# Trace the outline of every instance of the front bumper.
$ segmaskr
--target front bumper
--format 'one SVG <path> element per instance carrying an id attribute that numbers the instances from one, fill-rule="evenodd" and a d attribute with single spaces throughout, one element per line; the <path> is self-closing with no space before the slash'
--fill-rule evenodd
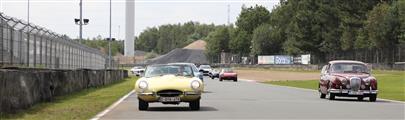
<path id="1" fill-rule="evenodd" d="M 237 79 L 237 76 L 223 76 L 221 77 L 220 78 L 220 79 L 227 80 L 233 80 Z"/>
<path id="2" fill-rule="evenodd" d="M 201 95 L 201 92 L 187 91 L 188 92 L 184 92 L 177 97 L 180 97 L 181 102 L 189 102 L 194 101 L 200 99 Z M 143 101 L 150 102 L 159 102 L 159 98 L 162 96 L 160 96 L 155 92 L 147 92 L 145 93 L 137 93 L 139 99 L 142 99 Z"/>
<path id="3" fill-rule="evenodd" d="M 352 97 L 361 96 L 367 96 L 374 95 L 378 94 L 378 90 L 360 90 L 356 91 L 345 89 L 329 89 L 328 92 L 331 93 L 332 93 L 337 96 L 354 96 Z"/>

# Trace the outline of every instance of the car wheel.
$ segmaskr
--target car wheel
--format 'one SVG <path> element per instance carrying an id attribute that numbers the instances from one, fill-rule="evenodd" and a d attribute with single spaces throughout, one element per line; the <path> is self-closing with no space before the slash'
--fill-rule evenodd
<path id="1" fill-rule="evenodd" d="M 326 98 L 326 94 L 324 94 L 321 92 L 319 92 L 320 96 L 321 100 L 322 99 Z"/>
<path id="2" fill-rule="evenodd" d="M 200 100 L 196 100 L 196 101 L 189 102 L 189 106 L 191 110 L 199 110 L 200 108 Z"/>
<path id="3" fill-rule="evenodd" d="M 371 102 L 375 102 L 377 98 L 377 95 L 375 93 L 373 96 L 372 94 L 369 98 L 369 99 Z"/>
<path id="4" fill-rule="evenodd" d="M 222 78 L 218 78 L 220 79 L 218 80 L 222 82 L 224 80 Z"/>
<path id="5" fill-rule="evenodd" d="M 232 81 L 237 82 L 237 78 L 236 78 Z"/>
<path id="6" fill-rule="evenodd" d="M 334 100 L 335 98 L 335 94 L 331 93 L 329 93 L 329 100 Z"/>
<path id="7" fill-rule="evenodd" d="M 140 110 L 147 110 L 148 109 L 149 103 L 140 99 L 138 99 L 139 103 L 138 108 Z"/>
<path id="8" fill-rule="evenodd" d="M 358 97 L 357 98 L 358 101 L 363 101 L 364 96 L 363 98 L 363 96 L 360 96 Z"/>

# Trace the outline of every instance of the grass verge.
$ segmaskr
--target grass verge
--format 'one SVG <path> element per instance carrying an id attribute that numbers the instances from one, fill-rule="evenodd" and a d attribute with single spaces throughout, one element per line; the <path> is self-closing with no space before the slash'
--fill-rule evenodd
<path id="1" fill-rule="evenodd" d="M 52 120 L 56 120 L 85 119 L 89 119 L 96 115 L 99 112 L 105 109 L 120 98 L 130 92 L 133 88 L 134 83 L 138 79 L 135 77 L 130 77 L 116 83 L 96 88 L 91 88 L 67 95 L 61 96 L 56 97 L 53 102 L 48 102 L 40 103 L 35 105 L 31 108 L 19 112 L 15 114 L 4 114 L 0 115 L 0 119 L 18 119 L 41 120 L 47 119 Z"/>
<path id="2" fill-rule="evenodd" d="M 405 101 L 405 72 L 401 71 L 375 71 L 373 75 L 377 78 L 379 91 L 378 98 L 388 99 L 392 100 Z M 318 80 L 297 80 L 293 81 L 290 80 L 286 81 L 268 81 L 264 83 L 284 86 L 288 86 L 302 88 L 318 90 Z"/>

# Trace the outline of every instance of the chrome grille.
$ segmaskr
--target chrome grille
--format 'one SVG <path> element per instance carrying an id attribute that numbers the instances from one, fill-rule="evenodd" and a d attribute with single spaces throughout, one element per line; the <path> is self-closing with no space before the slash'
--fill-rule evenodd
<path id="1" fill-rule="evenodd" d="M 163 90 L 158 92 L 157 91 L 157 95 L 164 97 L 174 97 L 178 96 L 182 94 L 182 92 L 177 90 Z"/>
<path id="2" fill-rule="evenodd" d="M 350 86 L 351 90 L 356 91 L 360 89 L 361 83 L 361 79 L 357 77 L 353 77 L 351 78 L 350 79 Z"/>

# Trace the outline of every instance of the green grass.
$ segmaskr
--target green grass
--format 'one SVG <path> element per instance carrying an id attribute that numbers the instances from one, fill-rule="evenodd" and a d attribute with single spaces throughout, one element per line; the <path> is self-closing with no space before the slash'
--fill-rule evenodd
<path id="1" fill-rule="evenodd" d="M 320 70 L 311 70 L 296 68 L 254 68 L 240 67 L 236 67 L 233 69 L 240 70 L 250 70 L 265 71 L 281 71 L 296 72 L 312 73 L 317 73 L 319 72 L 320 74 Z"/>
<path id="2" fill-rule="evenodd" d="M 138 79 L 135 77 L 131 77 L 125 79 L 122 81 L 108 85 L 96 88 L 91 88 L 80 91 L 69 95 L 61 96 L 56 97 L 54 101 L 41 103 L 35 105 L 31 108 L 21 111 L 16 114 L 4 114 L 0 115 L 0 119 L 19 119 L 40 120 L 47 119 L 52 120 L 56 120 L 85 119 L 89 119 L 95 116 L 99 112 L 105 109 L 114 102 L 131 91 L 135 82 Z"/>
<path id="3" fill-rule="evenodd" d="M 270 81 L 264 82 L 270 84 L 285 86 L 288 86 L 302 88 L 311 89 L 315 89 L 316 91 L 318 84 L 318 80 L 289 80 L 285 81 Z"/>
<path id="4" fill-rule="evenodd" d="M 378 82 L 378 87 L 379 91 L 378 98 L 390 99 L 392 100 L 405 101 L 405 72 L 403 71 L 373 71 L 373 75 L 377 78 Z M 318 84 L 318 80 L 297 80 L 293 81 L 269 81 L 264 83 L 284 86 L 288 86 L 302 88 L 312 89 L 317 90 Z"/>

